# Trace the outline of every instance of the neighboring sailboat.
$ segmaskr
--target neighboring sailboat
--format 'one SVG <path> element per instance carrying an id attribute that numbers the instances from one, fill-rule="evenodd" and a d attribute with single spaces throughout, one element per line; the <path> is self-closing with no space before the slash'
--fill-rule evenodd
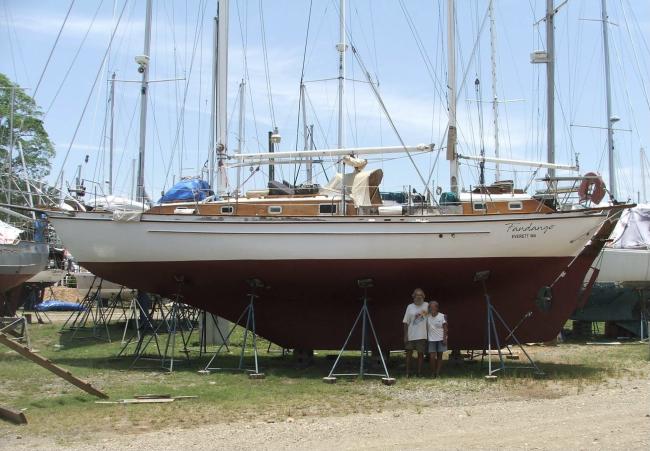
<path id="1" fill-rule="evenodd" d="M 28 280 L 47 267 L 49 247 L 45 242 L 39 242 L 21 239 L 22 230 L 0 220 L 0 316 L 13 316 L 20 302 L 19 293 L 11 291 Z"/>

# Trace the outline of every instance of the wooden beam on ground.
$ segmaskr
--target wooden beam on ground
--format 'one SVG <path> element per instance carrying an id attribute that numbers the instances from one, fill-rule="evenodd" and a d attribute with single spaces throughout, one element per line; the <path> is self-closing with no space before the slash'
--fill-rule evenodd
<path id="1" fill-rule="evenodd" d="M 26 347 L 12 340 L 6 335 L 4 333 L 0 333 L 0 343 L 3 344 L 21 355 L 46 369 L 86 392 L 97 397 L 104 399 L 110 398 L 109 396 L 95 388 L 89 383 L 74 376 L 68 371 L 56 365 L 49 360 L 31 351 Z"/>
<path id="2" fill-rule="evenodd" d="M 17 424 L 27 424 L 27 420 L 23 412 L 14 410 L 0 405 L 0 418 L 11 422 Z"/>

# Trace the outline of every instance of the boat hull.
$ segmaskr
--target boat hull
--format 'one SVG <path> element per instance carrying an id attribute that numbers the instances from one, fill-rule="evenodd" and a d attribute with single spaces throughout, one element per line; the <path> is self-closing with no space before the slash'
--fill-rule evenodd
<path id="1" fill-rule="evenodd" d="M 48 261 L 49 248 L 47 244 L 27 242 L 20 242 L 16 244 L 0 244 L 0 294 L 25 282 L 46 268 Z"/>
<path id="2" fill-rule="evenodd" d="M 22 302 L 21 295 L 21 290 L 17 289 L 21 284 L 27 281 L 46 268 L 48 262 L 49 248 L 47 244 L 22 241 L 15 244 L 0 244 L 0 315 L 9 316 L 13 316 L 19 306 Z"/>
<path id="3" fill-rule="evenodd" d="M 318 223 L 282 222 L 217 222 L 201 217 L 186 219 L 151 217 L 136 222 L 120 223 L 105 217 L 84 214 L 80 218 L 56 217 L 51 218 L 61 238 L 85 268 L 102 277 L 124 285 L 168 296 L 180 291 L 184 301 L 235 322 L 247 304 L 247 279 L 260 278 L 268 288 L 260 290 L 256 308 L 257 333 L 286 348 L 335 349 L 342 345 L 361 307 L 358 279 L 373 278 L 375 286 L 369 290 L 371 316 L 384 349 L 403 349 L 402 316 L 415 286 L 425 289 L 429 299 L 437 299 L 449 319 L 451 349 L 480 349 L 484 346 L 486 309 L 482 284 L 473 282 L 476 272 L 490 270 L 487 288 L 496 309 L 512 327 L 524 319 L 516 334 L 523 341 L 545 341 L 554 338 L 578 303 L 585 275 L 616 221 L 605 221 L 605 215 L 540 215 L 528 218 L 453 219 L 443 218 L 405 224 Z M 539 288 L 552 285 L 553 297 L 548 308 L 541 309 L 535 302 Z M 92 240 L 83 230 L 93 228 Z M 502 339 L 508 333 L 500 329 Z"/>
<path id="4" fill-rule="evenodd" d="M 600 270 L 597 281 L 599 283 L 616 283 L 636 284 L 640 286 L 647 286 L 650 282 L 650 250 L 644 249 L 632 249 L 604 248 L 602 254 L 602 260 L 600 264 Z"/>

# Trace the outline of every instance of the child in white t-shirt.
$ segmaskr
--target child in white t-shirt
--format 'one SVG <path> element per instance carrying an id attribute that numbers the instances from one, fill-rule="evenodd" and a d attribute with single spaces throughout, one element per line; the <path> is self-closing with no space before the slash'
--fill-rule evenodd
<path id="1" fill-rule="evenodd" d="M 446 317 L 443 313 L 439 312 L 439 303 L 432 300 L 429 304 L 429 314 L 427 318 L 428 349 L 430 362 L 431 374 L 434 378 L 439 375 L 442 364 L 443 353 L 447 351 L 447 347 L 448 329 Z"/>

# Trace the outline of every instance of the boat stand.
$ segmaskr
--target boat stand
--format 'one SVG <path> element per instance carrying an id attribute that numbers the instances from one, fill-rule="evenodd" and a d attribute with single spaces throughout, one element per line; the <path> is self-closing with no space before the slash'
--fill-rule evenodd
<path id="1" fill-rule="evenodd" d="M 103 280 L 100 278 L 97 286 L 95 288 L 96 275 L 88 291 L 80 303 L 84 310 L 72 312 L 59 332 L 72 331 L 71 339 L 78 338 L 92 338 L 100 340 L 107 340 L 110 344 L 111 340 L 108 324 L 110 318 L 109 311 L 112 315 L 112 305 L 104 306 L 101 297 L 101 291 Z M 92 332 L 88 335 L 77 336 L 78 333 L 89 328 Z M 91 326 L 87 326 L 90 319 Z"/>
<path id="2" fill-rule="evenodd" d="M 139 360 L 147 360 L 158 361 L 161 368 L 171 373 L 177 361 L 175 357 L 176 351 L 176 335 L 180 332 L 182 345 L 181 352 L 185 354 L 184 364 L 189 362 L 189 351 L 187 347 L 191 333 L 184 327 L 187 320 L 181 294 L 182 278 L 177 278 L 179 286 L 177 292 L 174 296 L 170 310 L 154 327 L 151 316 L 143 307 L 138 299 L 136 303 L 141 313 L 139 321 L 136 319 L 138 326 L 138 333 L 133 335 L 124 345 L 119 353 L 118 357 L 122 356 L 133 340 L 137 337 L 137 342 L 133 352 L 134 360 L 129 368 L 144 368 L 135 366 Z M 168 335 L 163 345 L 160 335 L 165 328 Z M 155 354 L 146 354 L 149 346 L 154 347 Z"/>
<path id="3" fill-rule="evenodd" d="M 516 328 L 511 329 L 492 304 L 490 296 L 487 290 L 486 282 L 490 275 L 490 271 L 481 271 L 476 273 L 474 281 L 482 284 L 486 306 L 486 345 L 481 358 L 481 364 L 482 366 L 487 355 L 488 367 L 488 372 L 485 378 L 489 380 L 494 380 L 497 378 L 496 373 L 508 369 L 533 369 L 536 376 L 543 376 L 544 374 L 526 351 L 514 333 L 521 323 L 529 316 L 528 314 L 518 323 Z M 496 319 L 508 333 L 504 342 L 512 339 L 526 357 L 530 365 L 528 366 L 505 366 L 505 354 L 502 350 L 506 346 L 502 346 L 499 339 Z M 493 368 L 492 359 L 493 357 L 493 339 L 496 345 L 494 348 L 496 350 L 499 360 L 498 365 Z"/>
<path id="4" fill-rule="evenodd" d="M 260 373 L 259 369 L 257 339 L 255 316 L 255 300 L 260 296 L 256 293 L 257 289 L 264 288 L 264 284 L 260 279 L 254 278 L 246 281 L 249 287 L 249 303 L 244 309 L 216 352 L 203 370 L 198 372 L 202 374 L 208 374 L 213 371 L 241 371 L 249 373 L 249 378 L 254 379 L 261 379 L 265 378 L 264 373 Z M 239 360 L 239 365 L 236 367 L 213 367 L 212 365 L 227 344 L 231 336 L 244 317 L 246 315 L 246 320 L 244 333 Z M 254 367 L 250 368 L 244 366 L 244 357 L 248 340 L 249 332 L 252 336 Z"/>
<path id="5" fill-rule="evenodd" d="M 357 281 L 358 286 L 363 290 L 362 305 L 361 309 L 329 373 L 323 380 L 326 383 L 336 383 L 337 377 L 350 376 L 362 378 L 366 376 L 376 377 L 380 377 L 384 385 L 394 385 L 395 379 L 390 377 L 382 350 L 373 324 L 368 307 L 368 295 L 367 290 L 375 285 L 372 279 L 361 279 Z M 361 353 L 358 373 L 335 373 L 336 368 L 359 322 L 361 322 Z M 368 326 L 372 334 L 376 345 L 383 369 L 384 373 L 368 373 L 366 367 L 366 359 L 368 358 L 369 348 L 367 340 L 368 338 Z"/>

